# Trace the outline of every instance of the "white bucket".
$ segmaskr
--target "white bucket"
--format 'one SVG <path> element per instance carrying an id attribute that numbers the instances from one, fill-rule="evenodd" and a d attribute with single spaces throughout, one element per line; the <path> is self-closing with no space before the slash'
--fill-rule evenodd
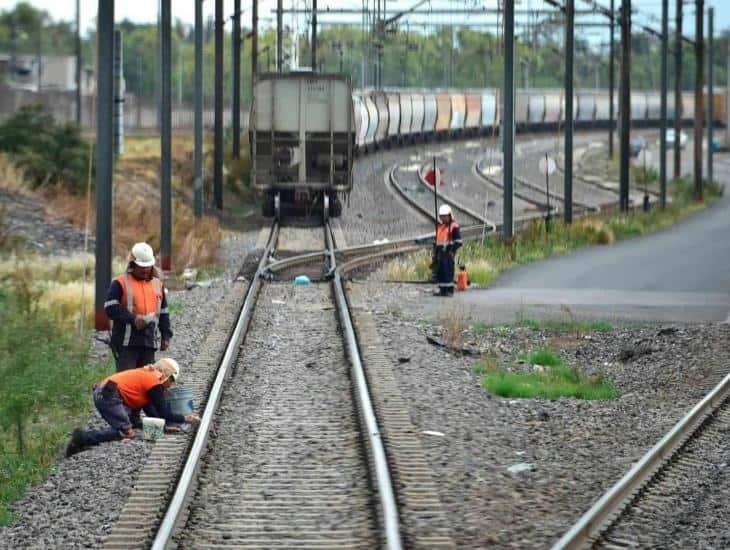
<path id="1" fill-rule="evenodd" d="M 149 441 L 155 441 L 163 436 L 165 424 L 165 420 L 160 418 L 149 417 L 145 417 L 142 419 L 143 427 L 143 439 Z"/>

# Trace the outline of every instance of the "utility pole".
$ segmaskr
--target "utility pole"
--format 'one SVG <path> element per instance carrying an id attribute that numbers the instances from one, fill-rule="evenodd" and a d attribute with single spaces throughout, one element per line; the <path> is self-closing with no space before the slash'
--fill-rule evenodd
<path id="1" fill-rule="evenodd" d="M 75 47 L 76 61 L 75 74 L 76 92 L 75 96 L 76 104 L 76 122 L 79 127 L 82 123 L 82 118 L 81 71 L 82 58 L 81 49 L 80 9 L 80 0 L 76 0 L 76 26 Z"/>
<path id="2" fill-rule="evenodd" d="M 232 74 L 233 78 L 232 107 L 232 158 L 237 159 L 240 157 L 240 82 L 241 78 L 240 65 L 241 43 L 241 27 L 240 22 L 241 0 L 234 0 L 234 12 L 232 20 L 233 24 L 232 35 Z"/>
<path id="3" fill-rule="evenodd" d="M 195 0 L 195 78 L 194 91 L 195 95 L 194 106 L 194 212 L 197 219 L 203 216 L 203 119 L 202 115 L 203 105 L 203 11 L 203 0 Z"/>
<path id="4" fill-rule="evenodd" d="M 160 39 L 161 49 L 161 102 L 160 109 L 161 131 L 161 264 L 162 270 L 169 271 L 172 267 L 171 257 L 172 247 L 172 206 L 171 183 L 171 101 L 172 97 L 171 82 L 171 0 L 161 0 L 161 35 Z"/>
<path id="5" fill-rule="evenodd" d="M 214 206 L 220 211 L 223 207 L 223 89 L 223 0 L 215 0 L 215 41 L 214 48 L 215 52 L 214 85 Z"/>
<path id="6" fill-rule="evenodd" d="M 702 170 L 703 112 L 703 74 L 704 70 L 703 59 L 704 41 L 703 30 L 704 0 L 696 0 L 696 9 L 695 20 L 696 24 L 695 37 L 695 65 L 696 69 L 695 88 L 694 123 L 694 197 L 696 201 L 701 201 L 703 197 L 702 180 Z"/>
<path id="7" fill-rule="evenodd" d="M 503 167 L 503 186 L 504 190 L 503 205 L 503 240 L 511 240 L 513 233 L 513 159 L 514 135 L 514 2 L 504 2 L 504 90 L 502 96 L 502 108 L 504 115 L 502 121 Z"/>
<path id="8" fill-rule="evenodd" d="M 713 141 L 714 119 L 714 79 L 713 75 L 714 71 L 714 8 L 710 7 L 708 11 L 708 87 L 707 128 L 707 161 L 708 167 L 707 180 L 711 183 L 713 179 L 713 150 L 712 145 Z"/>
<path id="9" fill-rule="evenodd" d="M 316 71 L 317 61 L 317 0 L 312 0 L 312 26 L 311 49 L 311 61 L 312 71 Z"/>
<path id="10" fill-rule="evenodd" d="M 659 170 L 660 192 L 660 205 L 663 210 L 666 206 L 666 187 L 667 181 L 666 168 L 666 143 L 667 121 L 667 113 L 668 61 L 668 0 L 662 0 L 662 18 L 661 41 L 661 68 L 660 129 L 660 161 Z"/>
<path id="11" fill-rule="evenodd" d="M 614 0 L 610 0 L 610 28 L 609 51 L 609 138 L 608 149 L 609 159 L 613 159 L 614 147 L 614 133 L 615 123 L 614 100 L 614 94 L 615 84 L 614 80 L 615 70 L 614 66 L 615 54 L 614 32 L 615 24 L 615 11 Z"/>
<path id="12" fill-rule="evenodd" d="M 681 95 L 682 85 L 682 6 L 683 0 L 676 0 L 676 20 L 675 43 L 675 94 L 674 117 L 674 136 L 675 136 L 673 149 L 674 153 L 673 157 L 674 165 L 674 179 L 680 178 L 681 173 L 681 163 L 680 138 L 682 111 L 682 97 Z"/>
<path id="13" fill-rule="evenodd" d="M 252 0 L 252 39 L 251 68 L 252 80 L 251 84 L 252 90 L 252 100 L 253 98 L 253 92 L 255 84 L 255 80 L 258 73 L 258 0 Z"/>
<path id="14" fill-rule="evenodd" d="M 109 331 L 109 323 L 104 307 L 107 290 L 111 280 L 112 246 L 112 190 L 113 168 L 112 142 L 113 92 L 113 48 L 114 26 L 114 0 L 98 0 L 97 57 L 98 61 L 97 82 L 97 96 L 98 112 L 96 120 L 96 228 L 95 261 L 95 327 L 97 331 Z"/>
<path id="15" fill-rule="evenodd" d="M 276 15 L 277 25 L 277 33 L 276 56 L 276 69 L 278 73 L 283 72 L 283 0 L 277 0 L 277 11 Z"/>
<path id="16" fill-rule="evenodd" d="M 630 78 L 631 56 L 631 35 L 630 31 L 631 23 L 630 17 L 631 11 L 631 0 L 622 0 L 621 13 L 621 41 L 622 49 L 620 91 L 619 98 L 620 102 L 619 109 L 621 121 L 620 128 L 620 210 L 624 212 L 628 211 L 629 205 L 629 146 L 631 105 L 630 104 Z"/>
<path id="17" fill-rule="evenodd" d="M 115 156 L 119 156 L 124 153 L 124 89 L 123 84 L 124 80 L 123 71 L 123 50 L 122 31 L 117 28 L 114 32 L 114 90 L 113 141 L 113 149 Z"/>
<path id="18" fill-rule="evenodd" d="M 565 16 L 566 20 L 565 39 L 565 54 L 566 58 L 565 73 L 565 130 L 564 153 L 564 220 L 566 224 L 572 223 L 572 188 L 573 166 L 573 129 L 574 125 L 573 108 L 573 76 L 574 48 L 574 0 L 565 0 Z"/>

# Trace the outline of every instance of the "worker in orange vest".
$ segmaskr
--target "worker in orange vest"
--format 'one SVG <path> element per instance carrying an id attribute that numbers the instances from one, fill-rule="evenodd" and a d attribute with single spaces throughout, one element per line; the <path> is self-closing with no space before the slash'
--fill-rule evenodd
<path id="1" fill-rule="evenodd" d="M 167 351 L 172 336 L 166 295 L 161 273 L 155 266 L 155 257 L 151 246 L 141 241 L 133 246 L 129 255 L 126 272 L 114 279 L 109 288 L 104 306 L 106 314 L 112 322 L 111 346 L 116 358 L 116 368 L 118 372 L 154 363 L 156 350 Z"/>
<path id="2" fill-rule="evenodd" d="M 133 428 L 131 415 L 143 408 L 148 416 L 162 418 L 169 422 L 197 424 L 199 418 L 196 414 L 182 415 L 172 413 L 165 397 L 165 390 L 180 379 L 180 369 L 177 362 L 170 358 L 163 358 L 152 365 L 122 371 L 108 377 L 94 386 L 93 395 L 95 405 L 99 413 L 110 424 L 107 428 L 88 430 L 75 429 L 66 450 L 67 457 L 104 442 L 134 438 L 136 434 Z"/>
<path id="3" fill-rule="evenodd" d="M 455 257 L 456 251 L 462 246 L 462 240 L 459 224 L 454 220 L 451 208 L 445 204 L 440 207 L 438 212 L 440 221 L 436 229 L 436 239 L 437 279 L 438 291 L 434 294 L 437 296 L 453 296 L 454 290 L 454 275 Z"/>

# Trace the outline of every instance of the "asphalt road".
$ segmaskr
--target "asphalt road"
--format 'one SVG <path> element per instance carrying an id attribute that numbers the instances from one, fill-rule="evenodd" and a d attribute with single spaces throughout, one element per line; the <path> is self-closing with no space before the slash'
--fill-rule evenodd
<path id="1" fill-rule="evenodd" d="M 726 196 L 715 205 L 666 230 L 638 239 L 634 239 L 608 246 L 585 249 L 560 257 L 522 266 L 504 274 L 490 288 L 459 293 L 451 300 L 435 298 L 424 301 L 424 316 L 437 317 L 449 309 L 459 308 L 472 318 L 492 322 L 505 322 L 523 318 L 569 318 L 644 321 L 674 321 L 681 322 L 730 321 L 730 196 Z M 730 182 L 730 163 L 726 155 L 717 155 L 714 178 L 726 185 Z"/>

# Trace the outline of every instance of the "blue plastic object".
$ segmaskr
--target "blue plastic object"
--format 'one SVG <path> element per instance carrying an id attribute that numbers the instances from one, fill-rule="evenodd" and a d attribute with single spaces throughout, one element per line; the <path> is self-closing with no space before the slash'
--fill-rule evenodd
<path id="1" fill-rule="evenodd" d="M 309 278 L 305 275 L 299 275 L 301 276 L 297 276 L 294 280 L 294 285 L 304 286 L 309 285 L 311 282 Z"/>

